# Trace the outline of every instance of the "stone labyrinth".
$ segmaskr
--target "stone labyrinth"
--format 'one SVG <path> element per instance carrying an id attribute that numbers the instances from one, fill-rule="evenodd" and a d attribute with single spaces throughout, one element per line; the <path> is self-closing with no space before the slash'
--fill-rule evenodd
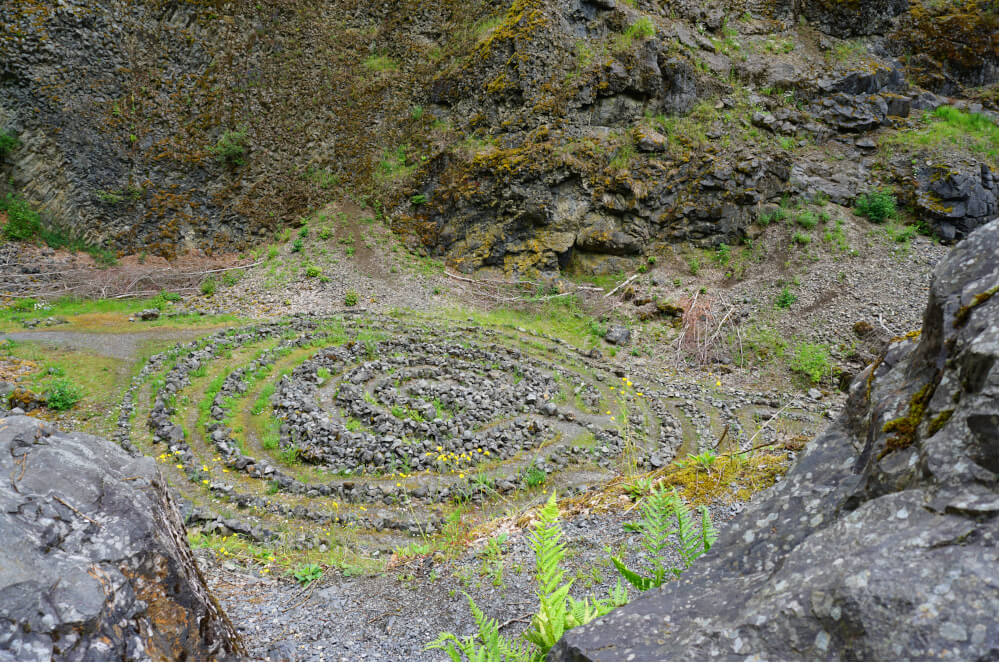
<path id="1" fill-rule="evenodd" d="M 365 531 L 376 541 L 435 533 L 456 502 L 486 507 L 493 503 L 526 501 L 557 489 L 561 496 L 582 493 L 617 475 L 627 464 L 644 471 L 672 464 L 676 456 L 715 448 L 723 432 L 730 446 L 741 445 L 788 400 L 784 396 L 736 391 L 669 376 L 629 373 L 562 340 L 516 328 L 490 330 L 469 323 L 348 313 L 334 318 L 298 316 L 275 322 L 225 330 L 151 357 L 123 396 L 117 436 L 123 446 L 155 457 L 180 496 L 188 521 L 211 531 L 242 534 L 252 540 L 291 539 L 293 547 L 314 548 L 337 526 Z M 780 417 L 783 431 L 813 432 L 815 416 L 793 401 Z M 761 443 L 779 435 L 769 426 Z"/>

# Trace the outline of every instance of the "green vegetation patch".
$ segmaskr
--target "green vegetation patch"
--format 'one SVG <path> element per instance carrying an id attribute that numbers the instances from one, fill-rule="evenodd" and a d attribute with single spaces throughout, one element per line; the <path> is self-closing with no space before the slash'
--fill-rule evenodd
<path id="1" fill-rule="evenodd" d="M 883 145 L 903 148 L 910 147 L 930 150 L 936 153 L 953 152 L 956 147 L 965 149 L 991 164 L 995 164 L 998 158 L 998 144 L 1000 137 L 998 126 L 983 114 L 967 113 L 950 106 L 941 106 L 932 112 L 926 111 L 921 115 L 922 128 L 903 131 L 883 140 Z"/>

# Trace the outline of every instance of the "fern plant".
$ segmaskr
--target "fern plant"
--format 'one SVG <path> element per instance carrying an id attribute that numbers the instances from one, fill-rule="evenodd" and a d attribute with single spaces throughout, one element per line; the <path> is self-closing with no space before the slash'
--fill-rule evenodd
<path id="1" fill-rule="evenodd" d="M 437 640 L 428 644 L 425 649 L 440 649 L 445 651 L 453 662 L 469 661 L 474 662 L 493 662 L 510 661 L 523 662 L 532 660 L 535 656 L 524 643 L 518 640 L 510 640 L 500 635 L 498 621 L 487 616 L 475 603 L 469 594 L 465 593 L 477 628 L 477 634 L 460 638 L 451 633 L 441 633 Z"/>
<path id="2" fill-rule="evenodd" d="M 631 585 L 642 591 L 661 586 L 669 577 L 676 578 L 700 556 L 710 549 L 718 534 L 705 507 L 700 507 L 700 520 L 695 519 L 685 503 L 676 492 L 667 490 L 660 486 L 646 499 L 641 508 L 641 519 L 637 526 L 642 535 L 642 544 L 650 559 L 655 564 L 649 572 L 642 573 L 629 569 L 620 558 L 612 557 L 613 565 Z M 667 567 L 664 561 L 664 553 L 669 545 L 669 537 L 677 535 L 678 551 L 682 561 L 682 567 Z"/>
<path id="3" fill-rule="evenodd" d="M 530 540 L 534 549 L 538 588 L 539 608 L 521 640 L 508 640 L 499 635 L 499 624 L 479 609 L 466 593 L 477 628 L 477 634 L 460 638 L 451 633 L 441 633 L 437 640 L 427 645 L 427 649 L 443 649 L 453 661 L 541 661 L 565 631 L 586 623 L 628 602 L 628 592 L 619 579 L 607 598 L 599 599 L 595 596 L 578 600 L 568 594 L 573 580 L 563 583 L 566 573 L 561 564 L 565 554 L 555 492 L 541 510 L 530 534 Z"/>

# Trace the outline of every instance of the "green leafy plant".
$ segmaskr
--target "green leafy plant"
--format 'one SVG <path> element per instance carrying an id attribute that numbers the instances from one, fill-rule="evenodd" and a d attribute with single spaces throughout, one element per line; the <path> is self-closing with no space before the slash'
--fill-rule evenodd
<path id="1" fill-rule="evenodd" d="M 682 498 L 673 490 L 668 491 L 661 486 L 646 498 L 641 507 L 641 519 L 637 527 L 642 536 L 642 545 L 653 565 L 650 571 L 643 573 L 632 570 L 618 557 L 611 557 L 612 564 L 630 584 L 642 591 L 662 585 L 670 577 L 676 578 L 700 556 L 710 549 L 718 534 L 712 523 L 708 510 L 703 505 L 700 509 L 700 520 L 695 520 Z M 670 537 L 676 535 L 682 567 L 667 566 L 664 557 L 670 543 Z"/>
<path id="2" fill-rule="evenodd" d="M 426 203 L 429 199 L 426 194 L 416 194 L 411 197 L 411 202 L 415 205 L 421 205 Z"/>
<path id="3" fill-rule="evenodd" d="M 357 292 L 350 290 L 345 294 L 344 301 L 345 306 L 350 307 L 356 306 L 358 302 L 359 298 Z"/>
<path id="4" fill-rule="evenodd" d="M 58 378 L 49 383 L 46 393 L 47 395 L 47 405 L 52 409 L 58 411 L 63 411 L 68 410 L 78 403 L 82 398 L 82 393 L 80 389 L 66 378 Z"/>
<path id="5" fill-rule="evenodd" d="M 715 254 L 715 263 L 721 267 L 725 267 L 729 265 L 731 261 L 731 249 L 726 243 L 720 243 Z"/>
<path id="6" fill-rule="evenodd" d="M 314 278 L 318 277 L 322 275 L 322 271 L 319 267 L 314 265 L 306 266 L 305 273 L 306 277 L 310 278 Z"/>
<path id="7" fill-rule="evenodd" d="M 887 190 L 882 190 L 869 193 L 861 194 L 855 199 L 855 213 L 865 217 L 871 222 L 880 223 L 896 217 L 896 198 Z"/>
<path id="8" fill-rule="evenodd" d="M 176 302 L 181 301 L 183 297 L 177 293 L 165 291 L 160 291 L 159 298 L 166 302 Z"/>
<path id="9" fill-rule="evenodd" d="M 832 373 L 832 368 L 829 358 L 827 349 L 822 345 L 806 343 L 800 343 L 795 349 L 789 364 L 790 368 L 806 377 L 813 383 L 817 383 Z"/>
<path id="10" fill-rule="evenodd" d="M 776 299 L 775 304 L 778 309 L 787 309 L 798 300 L 797 296 L 786 287 L 785 287 Z"/>
<path id="11" fill-rule="evenodd" d="M 305 586 L 322 577 L 323 573 L 321 566 L 315 563 L 309 563 L 301 566 L 292 573 L 293 576 L 299 584 Z"/>
<path id="12" fill-rule="evenodd" d="M 26 240 L 35 236 L 39 231 L 41 223 L 39 214 L 22 198 L 12 193 L 8 193 L 6 197 L 0 201 L 0 211 L 6 212 L 8 220 L 3 229 L 6 236 L 14 240 Z"/>
<path id="13" fill-rule="evenodd" d="M 547 477 L 547 473 L 543 470 L 533 465 L 523 471 L 522 475 L 525 485 L 529 488 L 537 487 L 543 484 Z"/>
<path id="14" fill-rule="evenodd" d="M 206 297 L 210 297 L 214 295 L 216 290 L 216 283 L 214 278 L 208 277 L 203 280 L 200 285 L 200 291 L 202 295 Z"/>
<path id="15" fill-rule="evenodd" d="M 244 128 L 239 130 L 229 130 L 224 132 L 220 137 L 215 145 L 210 148 L 210 152 L 214 155 L 219 162 L 228 163 L 234 165 L 241 165 L 245 164 L 245 155 L 247 148 L 247 134 Z"/>
<path id="16" fill-rule="evenodd" d="M 0 160 L 2 160 L 6 155 L 20 146 L 20 142 L 16 135 L 0 130 Z"/>
<path id="17" fill-rule="evenodd" d="M 796 222 L 802 227 L 806 229 L 812 229 L 817 226 L 819 220 L 817 215 L 811 211 L 800 211 L 796 217 Z"/>
<path id="18" fill-rule="evenodd" d="M 703 470 L 705 472 L 709 472 L 718 458 L 718 454 L 713 450 L 709 450 L 696 454 L 689 454 L 685 460 L 676 462 L 675 465 L 682 468 L 693 467 Z"/>
<path id="19" fill-rule="evenodd" d="M 536 573 L 535 577 L 538 587 L 539 609 L 525 634 L 525 638 L 537 647 L 539 656 L 544 656 L 561 637 L 565 631 L 586 623 L 627 602 L 627 597 L 620 584 L 607 599 L 599 600 L 595 598 L 579 600 L 573 598 L 568 594 L 573 581 L 562 583 L 566 575 L 561 563 L 565 554 L 555 492 L 541 510 L 529 537 L 535 553 Z"/>
<path id="20" fill-rule="evenodd" d="M 291 250 L 292 253 L 297 253 L 302 251 L 304 246 L 304 241 L 300 238 L 298 238 L 292 243 Z"/>

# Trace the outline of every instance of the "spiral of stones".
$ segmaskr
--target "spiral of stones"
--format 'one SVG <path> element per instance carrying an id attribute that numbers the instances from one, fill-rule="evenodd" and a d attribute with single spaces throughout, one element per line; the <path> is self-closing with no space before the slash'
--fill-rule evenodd
<path id="1" fill-rule="evenodd" d="M 276 322 L 222 330 L 151 357 L 123 396 L 117 434 L 123 447 L 156 456 L 184 497 L 190 522 L 218 521 L 223 513 L 246 516 L 227 524 L 254 539 L 267 539 L 276 520 L 293 520 L 302 527 L 349 526 L 369 530 L 427 534 L 440 528 L 448 504 L 457 501 L 487 504 L 538 485 L 531 472 L 543 474 L 563 495 L 578 493 L 613 474 L 627 450 L 632 465 L 647 470 L 669 464 L 678 451 L 710 449 L 721 425 L 740 443 L 749 418 L 781 401 L 781 397 L 705 389 L 697 383 L 656 378 L 637 370 L 631 373 L 556 338 L 519 329 L 497 332 L 471 325 L 349 314 L 333 318 L 298 316 Z M 249 427 L 245 412 L 255 391 L 256 405 L 277 428 L 277 442 L 268 449 Z M 215 391 L 198 401 L 201 417 L 184 421 L 181 401 L 192 411 L 191 382 L 213 379 Z M 273 392 L 263 401 L 259 388 L 270 378 Z M 234 366 L 219 370 L 233 354 L 246 357 Z M 244 413 L 233 415 L 233 406 L 242 402 Z M 715 430 L 706 410 L 715 411 Z"/>

